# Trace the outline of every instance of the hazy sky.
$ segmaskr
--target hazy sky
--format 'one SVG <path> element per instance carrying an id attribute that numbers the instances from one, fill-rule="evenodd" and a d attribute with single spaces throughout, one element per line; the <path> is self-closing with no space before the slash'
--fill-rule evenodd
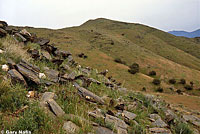
<path id="1" fill-rule="evenodd" d="M 90 19 L 94 19 L 100 17 L 129 22 L 135 22 L 144 24 L 155 27 L 159 29 L 167 31 L 172 30 L 181 30 L 192 31 L 200 28 L 200 0 L 0 0 L 0 20 L 4 20 L 8 22 L 9 25 L 28 26 L 54 28 L 54 29 L 73 26 L 77 26 L 81 24 Z"/>

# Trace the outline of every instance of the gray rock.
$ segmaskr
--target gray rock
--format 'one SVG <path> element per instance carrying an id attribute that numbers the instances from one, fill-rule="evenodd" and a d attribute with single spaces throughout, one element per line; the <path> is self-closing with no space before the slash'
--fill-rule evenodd
<path id="1" fill-rule="evenodd" d="M 183 119 L 188 122 L 190 122 L 194 125 L 200 127 L 200 118 L 197 117 L 193 115 L 183 115 Z"/>
<path id="2" fill-rule="evenodd" d="M 78 132 L 80 129 L 77 125 L 70 121 L 66 121 L 68 122 L 65 122 L 63 126 L 63 130 L 65 130 L 67 134 L 70 133 L 68 134 L 73 134 L 78 133 Z"/>
<path id="3" fill-rule="evenodd" d="M 12 83 L 15 84 L 20 83 L 24 85 L 25 86 L 27 86 L 27 84 L 25 80 L 21 74 L 17 71 L 14 69 L 10 70 L 9 69 L 8 73 L 11 78 Z"/>
<path id="4" fill-rule="evenodd" d="M 0 37 L 4 37 L 8 34 L 7 33 L 4 29 L 0 28 Z"/>
<path id="5" fill-rule="evenodd" d="M 124 110 L 123 112 L 124 116 L 125 117 L 130 120 L 132 120 L 136 118 L 138 116 L 135 114 Z"/>
<path id="6" fill-rule="evenodd" d="M 174 112 L 169 109 L 165 111 L 164 111 L 167 123 L 168 122 L 169 122 L 175 119 L 176 117 L 177 119 L 177 117 Z"/>
<path id="7" fill-rule="evenodd" d="M 167 129 L 163 128 L 149 128 L 149 131 L 153 134 L 171 134 L 171 131 Z"/>
<path id="8" fill-rule="evenodd" d="M 50 56 L 49 52 L 45 51 L 42 51 L 41 53 L 44 58 L 49 61 L 53 60 L 52 59 L 51 54 Z"/>
<path id="9" fill-rule="evenodd" d="M 163 128 L 169 126 L 160 118 L 158 119 L 154 122 L 151 124 L 155 127 L 158 127 Z"/>
<path id="10" fill-rule="evenodd" d="M 44 73 L 46 74 L 48 80 L 49 80 L 56 83 L 57 81 L 58 83 L 58 78 L 59 72 L 55 70 L 45 68 L 44 71 L 45 69 Z"/>
<path id="11" fill-rule="evenodd" d="M 65 51 L 56 49 L 58 50 L 55 51 L 55 55 L 61 58 L 65 58 L 64 59 L 73 54 L 70 54 L 72 53 Z"/>
<path id="12" fill-rule="evenodd" d="M 79 86 L 76 82 L 73 83 L 74 85 L 78 90 L 78 94 L 84 98 L 88 100 L 93 102 L 97 102 L 103 105 L 105 103 L 103 99 L 100 97 L 96 95 L 90 91 L 84 88 Z"/>
<path id="13" fill-rule="evenodd" d="M 53 99 L 49 99 L 48 101 L 47 99 L 48 106 L 49 104 L 50 109 L 56 116 L 60 117 L 64 115 L 65 113 L 62 109 Z"/>
<path id="14" fill-rule="evenodd" d="M 63 61 L 65 60 L 57 58 L 54 58 L 50 61 L 59 66 L 63 63 Z"/>
<path id="15" fill-rule="evenodd" d="M 95 110 L 91 112 L 88 112 L 89 116 L 93 117 L 94 118 L 103 118 L 104 119 L 105 118 L 103 114 L 102 114 L 100 110 Z"/>
<path id="16" fill-rule="evenodd" d="M 15 34 L 15 38 L 16 36 L 18 40 L 24 42 L 28 41 L 27 40 L 27 39 L 23 37 L 20 33 L 15 33 L 14 36 Z"/>
<path id="17" fill-rule="evenodd" d="M 27 69 L 31 71 L 36 75 L 38 75 L 40 71 L 40 68 L 25 61 L 26 60 L 21 60 L 19 64 Z"/>
<path id="18" fill-rule="evenodd" d="M 40 79 L 30 70 L 29 70 L 22 66 L 18 64 L 16 65 L 17 67 L 17 69 L 23 76 L 37 84 L 40 84 Z"/>
<path id="19" fill-rule="evenodd" d="M 161 119 L 161 117 L 157 114 L 151 114 L 150 117 L 151 121 L 153 121 L 152 125 L 156 127 L 161 127 L 161 128 L 169 126 Z"/>
<path id="20" fill-rule="evenodd" d="M 126 129 L 118 128 L 117 130 L 117 134 L 128 134 L 127 130 Z"/>
<path id="21" fill-rule="evenodd" d="M 95 134 L 114 134 L 114 132 L 107 128 L 103 127 L 99 127 L 101 126 L 95 128 L 96 132 Z"/>
<path id="22" fill-rule="evenodd" d="M 46 92 L 42 95 L 41 100 L 41 101 L 45 101 L 45 102 L 51 99 L 57 100 L 55 99 L 57 99 L 57 95 L 55 93 L 51 92 Z"/>
<path id="23" fill-rule="evenodd" d="M 116 129 L 120 128 L 123 129 L 127 129 L 128 125 L 122 120 L 116 117 L 106 114 L 105 122 L 109 124 L 113 124 Z"/>
<path id="24" fill-rule="evenodd" d="M 8 25 L 7 22 L 4 21 L 0 21 L 0 28 L 1 28 L 5 29 Z"/>
<path id="25" fill-rule="evenodd" d="M 42 46 L 45 45 L 46 45 L 51 41 L 48 39 L 38 38 L 40 39 L 37 39 L 36 43 Z"/>
<path id="26" fill-rule="evenodd" d="M 7 63 L 9 67 L 9 69 L 15 69 L 16 67 L 16 63 L 9 58 L 8 57 Z"/>

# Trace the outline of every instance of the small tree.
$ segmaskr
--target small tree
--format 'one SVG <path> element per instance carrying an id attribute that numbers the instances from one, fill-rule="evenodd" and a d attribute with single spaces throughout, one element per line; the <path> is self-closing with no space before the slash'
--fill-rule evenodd
<path id="1" fill-rule="evenodd" d="M 135 63 L 133 63 L 129 68 L 131 69 L 127 70 L 132 74 L 135 74 L 139 72 L 139 64 Z"/>
<path id="2" fill-rule="evenodd" d="M 158 92 L 162 93 L 164 91 L 162 87 L 158 87 L 156 90 L 156 92 Z"/>
<path id="3" fill-rule="evenodd" d="M 156 76 L 156 71 L 150 71 L 149 74 L 149 76 Z"/>
<path id="4" fill-rule="evenodd" d="M 184 84 L 182 85 L 186 84 L 186 80 L 184 79 L 180 79 L 180 84 Z"/>
<path id="5" fill-rule="evenodd" d="M 174 79 L 170 79 L 169 82 L 171 84 L 175 84 L 176 82 L 176 80 Z"/>
<path id="6" fill-rule="evenodd" d="M 160 85 L 161 81 L 158 79 L 154 79 L 152 83 L 155 85 Z"/>

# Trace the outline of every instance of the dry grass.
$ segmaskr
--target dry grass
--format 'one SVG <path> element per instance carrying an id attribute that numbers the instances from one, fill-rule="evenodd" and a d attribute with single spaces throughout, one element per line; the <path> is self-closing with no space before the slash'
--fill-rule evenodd
<path id="1" fill-rule="evenodd" d="M 12 36 L 7 36 L 6 38 L 2 39 L 1 38 L 2 45 L 4 49 L 7 54 L 11 54 L 9 55 L 16 58 L 17 57 L 19 57 L 28 61 L 30 61 L 32 59 L 28 53 L 27 54 L 27 50 L 23 49 L 24 45 L 23 43 L 19 43 L 14 40 Z"/>

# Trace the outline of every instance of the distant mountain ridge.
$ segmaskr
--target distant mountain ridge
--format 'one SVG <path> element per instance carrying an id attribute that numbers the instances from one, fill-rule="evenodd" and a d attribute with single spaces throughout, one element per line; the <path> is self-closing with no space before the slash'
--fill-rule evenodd
<path id="1" fill-rule="evenodd" d="M 169 31 L 168 33 L 172 34 L 176 36 L 181 36 L 191 38 L 200 37 L 200 29 L 197 30 L 192 32 L 180 31 Z"/>

